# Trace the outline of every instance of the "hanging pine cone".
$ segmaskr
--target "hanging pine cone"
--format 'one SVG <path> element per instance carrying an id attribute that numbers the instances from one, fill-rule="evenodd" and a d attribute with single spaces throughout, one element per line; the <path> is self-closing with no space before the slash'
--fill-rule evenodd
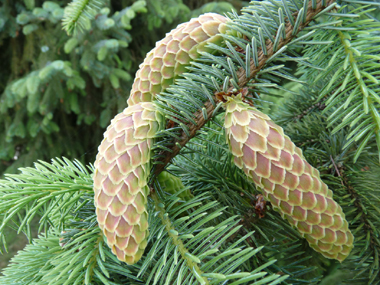
<path id="1" fill-rule="evenodd" d="M 312 167 L 305 159 L 301 150 L 292 143 L 288 136 L 284 135 L 283 129 L 271 121 L 269 117 L 256 109 L 243 102 L 241 94 L 227 98 L 225 120 L 226 137 L 236 165 L 244 170 L 248 177 L 252 179 L 277 211 L 306 238 L 312 248 L 326 257 L 336 259 L 342 262 L 349 254 L 353 246 L 353 236 L 350 231 L 342 209 L 333 199 L 333 193 L 321 179 L 318 170 Z"/>
<path id="2" fill-rule="evenodd" d="M 153 138 L 158 130 L 160 119 L 152 103 L 154 95 L 163 91 L 173 83 L 175 78 L 186 70 L 186 65 L 199 56 L 199 52 L 207 50 L 206 44 L 210 42 L 217 43 L 222 42 L 222 37 L 218 35 L 225 27 L 226 18 L 218 14 L 208 13 L 181 25 L 168 34 L 164 39 L 157 43 L 155 48 L 149 53 L 137 72 L 128 102 L 129 107 L 115 117 L 105 133 L 95 163 L 94 183 L 96 214 L 99 225 L 107 239 L 108 244 L 118 259 L 130 264 L 136 263 L 141 257 L 147 244 L 148 230 L 148 215 L 145 207 L 149 191 L 147 180 L 150 170 L 150 152 L 153 142 Z"/>
<path id="3" fill-rule="evenodd" d="M 99 151 L 95 163 L 94 184 L 96 212 L 99 225 L 107 239 L 108 244 L 118 259 L 130 264 L 137 262 L 141 257 L 147 244 L 148 230 L 148 214 L 145 207 L 149 193 L 149 188 L 147 184 L 147 179 L 150 172 L 150 154 L 154 136 L 159 129 L 160 116 L 153 103 L 145 102 L 127 108 L 114 118 L 104 135 L 104 139 L 99 147 Z"/>

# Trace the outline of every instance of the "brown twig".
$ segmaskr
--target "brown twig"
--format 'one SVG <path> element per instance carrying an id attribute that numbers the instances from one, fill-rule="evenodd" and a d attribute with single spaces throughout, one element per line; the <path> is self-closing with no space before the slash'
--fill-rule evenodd
<path id="1" fill-rule="evenodd" d="M 341 176 L 341 175 L 337 166 L 331 154 L 330 157 L 330 158 L 337 173 L 340 178 Z M 341 183 L 343 187 L 344 185 L 342 179 L 341 178 Z"/>
<path id="2" fill-rule="evenodd" d="M 209 100 L 204 105 L 207 115 L 207 119 L 204 118 L 201 110 L 198 110 L 195 114 L 196 125 L 189 123 L 187 126 L 189 130 L 190 136 L 189 136 L 184 132 L 181 133 L 180 139 L 176 140 L 174 145 L 171 149 L 171 151 L 163 151 L 159 160 L 161 163 L 156 166 L 154 173 L 156 175 L 163 171 L 166 166 L 180 151 L 183 146 L 196 135 L 197 131 L 201 129 L 211 118 L 215 108 Z M 267 55 L 264 54 L 260 47 L 258 50 L 258 66 L 256 66 L 253 59 L 251 59 L 250 69 L 251 71 L 249 77 L 246 77 L 246 72 L 243 67 L 237 71 L 238 83 L 239 87 L 242 88 L 246 86 L 266 64 L 269 58 L 270 58 L 276 53 L 273 49 L 273 40 L 267 39 L 266 43 Z M 325 7 L 330 5 L 336 1 L 332 0 L 327 0 L 326 6 L 322 6 L 322 1 L 318 0 L 316 9 L 312 9 L 312 4 L 310 0 L 305 22 L 299 25 L 297 32 L 293 34 L 294 28 L 289 21 L 285 18 L 286 26 L 285 28 L 286 34 L 285 38 L 281 39 L 277 48 L 278 50 L 287 44 L 312 21 L 315 16 L 322 11 Z M 292 14 L 295 20 L 298 16 L 298 12 Z M 232 91 L 234 87 L 230 87 L 228 91 Z M 216 95 L 217 91 L 213 94 Z"/>

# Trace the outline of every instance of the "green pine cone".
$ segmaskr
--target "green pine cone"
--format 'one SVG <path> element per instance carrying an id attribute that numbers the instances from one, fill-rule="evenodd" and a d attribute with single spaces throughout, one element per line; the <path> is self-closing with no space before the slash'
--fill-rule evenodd
<path id="1" fill-rule="evenodd" d="M 164 39 L 156 43 L 156 47 L 148 53 L 144 61 L 137 72 L 128 101 L 128 106 L 141 102 L 151 102 L 155 94 L 158 94 L 174 83 L 174 81 L 180 74 L 184 73 L 191 60 L 194 60 L 200 56 L 200 52 L 209 51 L 205 46 L 209 43 L 214 43 L 220 45 L 222 41 L 222 37 L 218 34 L 225 31 L 227 18 L 215 13 L 207 13 L 182 24 L 166 35 Z"/>
<path id="2" fill-rule="evenodd" d="M 153 103 L 145 102 L 127 108 L 113 119 L 104 135 L 104 139 L 99 147 L 99 152 L 96 157 L 94 179 L 95 203 L 98 223 L 107 239 L 108 244 L 118 259 L 129 264 L 134 264 L 140 259 L 147 244 L 148 230 L 148 215 L 146 207 L 149 190 L 147 182 L 151 167 L 150 163 L 151 149 L 153 145 L 153 139 L 160 127 L 161 118 Z"/>
<path id="3" fill-rule="evenodd" d="M 288 136 L 284 135 L 283 129 L 271 121 L 269 117 L 256 109 L 243 102 L 241 94 L 237 96 L 227 98 L 225 120 L 225 127 L 227 139 L 230 149 L 234 156 L 234 161 L 237 166 L 243 169 L 247 176 L 251 178 L 277 211 L 306 238 L 312 248 L 327 258 L 337 259 L 341 262 L 348 256 L 353 246 L 354 237 L 350 231 L 342 209 L 333 199 L 333 193 L 321 179 L 318 170 L 312 167 L 305 159 L 300 149 L 294 145 Z"/>
<path id="4" fill-rule="evenodd" d="M 185 188 L 185 187 L 182 182 L 181 179 L 171 174 L 166 171 L 162 171 L 157 178 L 158 181 L 165 191 L 172 194 L 175 194 L 181 190 Z M 193 196 L 190 191 L 190 189 L 186 189 L 188 190 L 182 192 L 177 196 L 185 200 L 189 200 L 194 197 Z"/>

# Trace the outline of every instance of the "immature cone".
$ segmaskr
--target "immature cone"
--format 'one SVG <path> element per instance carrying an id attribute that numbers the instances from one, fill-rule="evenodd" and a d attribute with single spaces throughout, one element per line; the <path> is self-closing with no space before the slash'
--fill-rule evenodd
<path id="1" fill-rule="evenodd" d="M 350 231 L 342 209 L 332 198 L 333 194 L 319 176 L 319 171 L 311 166 L 305 159 L 301 150 L 292 143 L 288 136 L 284 135 L 283 129 L 271 121 L 269 117 L 242 101 L 241 93 L 237 96 L 227 98 L 225 120 L 225 127 L 227 140 L 234 157 L 234 161 L 237 166 L 243 169 L 247 176 L 251 178 L 277 211 L 306 238 L 312 248 L 327 258 L 337 259 L 341 262 L 347 257 L 353 247 L 353 236 Z"/>
<path id="2" fill-rule="evenodd" d="M 200 52 L 207 50 L 206 44 L 210 42 L 217 43 L 222 42 L 222 37 L 218 35 L 225 27 L 226 18 L 217 14 L 208 13 L 179 26 L 168 34 L 164 39 L 157 43 L 155 48 L 149 53 L 137 72 L 128 102 L 129 107 L 114 118 L 104 135 L 104 139 L 99 147 L 99 151 L 95 163 L 94 183 L 96 214 L 99 225 L 107 239 L 108 244 L 119 259 L 129 264 L 135 263 L 141 258 L 147 243 L 148 229 L 148 215 L 145 207 L 149 190 L 146 182 L 150 171 L 150 152 L 152 145 L 152 140 L 158 130 L 160 119 L 152 103 L 154 95 L 159 93 L 173 83 L 175 78 L 186 70 L 185 66 L 198 57 Z"/>
<path id="3" fill-rule="evenodd" d="M 213 43 L 220 45 L 222 41 L 222 37 L 218 34 L 225 31 L 227 18 L 214 13 L 207 13 L 180 25 L 167 34 L 165 38 L 156 43 L 156 47 L 148 53 L 144 61 L 137 72 L 128 101 L 128 105 L 130 106 L 139 102 L 151 102 L 155 94 L 158 94 L 174 83 L 174 79 L 186 71 L 186 66 L 190 65 L 190 61 L 194 60 L 200 56 L 200 52 L 209 51 L 205 46 L 209 43 Z"/>
<path id="4" fill-rule="evenodd" d="M 175 194 L 185 188 L 184 184 L 182 183 L 181 179 L 171 174 L 166 171 L 162 171 L 164 172 L 161 172 L 157 178 L 157 179 L 164 191 L 169 192 L 167 193 Z M 191 193 L 189 188 L 186 190 L 181 192 L 178 196 L 179 197 L 187 201 L 194 197 Z"/>
<path id="5" fill-rule="evenodd" d="M 107 239 L 108 244 L 118 259 L 132 265 L 140 259 L 147 244 L 148 230 L 148 214 L 145 206 L 149 192 L 147 181 L 150 170 L 150 154 L 153 143 L 153 138 L 158 130 L 161 119 L 153 103 L 145 102 L 127 108 L 113 119 L 104 135 L 104 139 L 99 147 L 99 152 L 96 157 L 94 179 L 95 203 L 98 223 Z"/>

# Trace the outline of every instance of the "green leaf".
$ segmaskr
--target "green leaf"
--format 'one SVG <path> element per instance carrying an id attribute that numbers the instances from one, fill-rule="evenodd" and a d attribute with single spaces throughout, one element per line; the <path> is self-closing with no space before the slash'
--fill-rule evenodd
<path id="1" fill-rule="evenodd" d="M 106 109 L 102 111 L 100 116 L 100 120 L 99 125 L 100 123 L 100 127 L 104 128 L 108 126 L 112 117 L 112 113 L 110 108 L 106 108 Z"/>
<path id="2" fill-rule="evenodd" d="M 32 10 L 35 6 L 35 0 L 24 0 L 25 5 L 27 9 Z"/>
<path id="3" fill-rule="evenodd" d="M 131 75 L 127 72 L 121 69 L 113 69 L 112 73 L 116 76 L 126 81 L 131 81 L 132 79 Z"/>
<path id="4" fill-rule="evenodd" d="M 27 83 L 26 85 L 26 80 L 27 79 L 23 78 L 16 81 L 12 84 L 11 89 L 13 93 L 18 95 L 19 99 L 26 97 L 27 93 L 28 95 Z"/>
<path id="5" fill-rule="evenodd" d="M 16 137 L 25 138 L 26 132 L 25 126 L 24 125 L 21 121 L 15 120 L 9 128 L 7 135 L 8 136 L 12 137 Z"/>
<path id="6" fill-rule="evenodd" d="M 26 84 L 29 94 L 33 94 L 36 93 L 40 84 L 40 80 L 39 76 L 35 75 L 36 74 L 31 74 L 31 75 L 27 77 Z"/>
<path id="7" fill-rule="evenodd" d="M 16 20 L 18 24 L 23 25 L 27 24 L 30 20 L 30 18 L 28 14 L 26 13 L 20 13 L 19 15 L 18 13 Z"/>
<path id="8" fill-rule="evenodd" d="M 40 127 L 40 123 L 35 120 L 29 119 L 27 124 L 27 128 L 30 136 L 32 137 L 36 137 L 37 133 L 38 134 Z"/>
<path id="9" fill-rule="evenodd" d="M 97 54 L 97 58 L 99 61 L 103 61 L 106 57 L 108 53 L 108 50 L 106 46 L 102 46 L 99 50 Z"/>
<path id="10" fill-rule="evenodd" d="M 71 38 L 65 43 L 64 48 L 65 53 L 71 53 L 74 48 L 78 45 L 79 42 L 76 37 L 75 39 L 74 37 L 72 38 Z"/>
<path id="11" fill-rule="evenodd" d="M 118 89 L 120 86 L 119 78 L 115 75 L 114 74 L 110 74 L 109 78 L 112 86 L 114 89 Z"/>
<path id="12" fill-rule="evenodd" d="M 28 35 L 32 33 L 38 29 L 39 28 L 38 25 L 34 24 L 29 24 L 25 26 L 24 26 L 22 30 L 24 35 Z"/>
<path id="13" fill-rule="evenodd" d="M 36 112 L 38 110 L 40 101 L 41 99 L 41 94 L 40 92 L 36 92 L 29 95 L 27 101 L 27 111 L 32 114 Z"/>

